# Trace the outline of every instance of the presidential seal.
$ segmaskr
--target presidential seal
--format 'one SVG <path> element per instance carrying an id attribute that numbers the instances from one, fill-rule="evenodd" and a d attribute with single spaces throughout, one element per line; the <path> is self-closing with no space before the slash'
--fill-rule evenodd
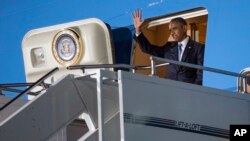
<path id="1" fill-rule="evenodd" d="M 78 34 L 72 30 L 70 29 L 66 29 L 61 31 L 56 34 L 53 41 L 52 50 L 54 57 L 60 64 L 64 66 L 68 66 L 73 65 L 79 62 L 80 58 L 82 57 L 83 51 L 83 46 Z"/>

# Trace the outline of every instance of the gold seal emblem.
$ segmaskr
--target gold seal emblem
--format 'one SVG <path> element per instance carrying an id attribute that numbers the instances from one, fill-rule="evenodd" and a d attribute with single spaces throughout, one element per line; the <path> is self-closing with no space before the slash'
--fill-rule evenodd
<path id="1" fill-rule="evenodd" d="M 64 66 L 68 66 L 73 65 L 79 62 L 80 58 L 82 57 L 83 51 L 83 46 L 78 34 L 72 30 L 70 29 L 66 29 L 57 33 L 53 39 L 52 50 L 54 57 L 60 64 Z"/>

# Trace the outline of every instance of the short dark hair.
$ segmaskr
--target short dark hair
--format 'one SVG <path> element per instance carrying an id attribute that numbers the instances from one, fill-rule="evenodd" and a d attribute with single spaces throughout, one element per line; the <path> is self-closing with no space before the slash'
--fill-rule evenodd
<path id="1" fill-rule="evenodd" d="M 183 18 L 179 17 L 173 19 L 169 22 L 171 23 L 176 22 L 177 23 L 181 23 L 183 25 L 187 25 L 187 23 Z"/>

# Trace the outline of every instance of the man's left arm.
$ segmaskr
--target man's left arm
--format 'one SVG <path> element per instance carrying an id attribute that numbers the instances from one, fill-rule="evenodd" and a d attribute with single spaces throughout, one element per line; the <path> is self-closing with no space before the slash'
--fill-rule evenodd
<path id="1" fill-rule="evenodd" d="M 203 66 L 204 62 L 204 54 L 205 46 L 203 43 L 202 45 L 198 47 L 197 61 L 197 65 Z M 203 77 L 203 70 L 201 70 L 197 69 L 196 75 L 197 75 L 195 82 L 195 84 L 202 85 Z"/>

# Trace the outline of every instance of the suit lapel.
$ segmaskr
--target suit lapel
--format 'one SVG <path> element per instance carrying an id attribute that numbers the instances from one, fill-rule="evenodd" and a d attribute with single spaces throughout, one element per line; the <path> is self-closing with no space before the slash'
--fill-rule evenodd
<path id="1" fill-rule="evenodd" d="M 189 39 L 189 40 L 186 47 L 185 48 L 184 52 L 181 59 L 182 62 L 186 62 L 185 61 L 188 55 L 192 49 L 193 47 L 193 43 L 191 39 Z"/>
<path id="2" fill-rule="evenodd" d="M 173 56 L 171 58 L 171 60 L 178 61 L 178 42 L 172 42 L 171 47 L 172 47 L 172 51 L 170 52 L 173 52 L 169 55 Z M 175 70 L 178 71 L 179 69 L 179 65 L 176 65 L 172 64 Z"/>
<path id="3" fill-rule="evenodd" d="M 179 61 L 178 56 L 178 42 L 176 42 L 174 46 L 175 46 L 174 49 L 174 56 L 175 54 L 174 59 L 175 61 Z M 174 65 L 175 70 L 177 71 L 181 68 L 180 67 L 179 65 Z"/>
<path id="4" fill-rule="evenodd" d="M 175 53 L 174 60 L 177 61 L 178 61 L 178 43 L 176 42 L 174 49 L 174 55 Z"/>

